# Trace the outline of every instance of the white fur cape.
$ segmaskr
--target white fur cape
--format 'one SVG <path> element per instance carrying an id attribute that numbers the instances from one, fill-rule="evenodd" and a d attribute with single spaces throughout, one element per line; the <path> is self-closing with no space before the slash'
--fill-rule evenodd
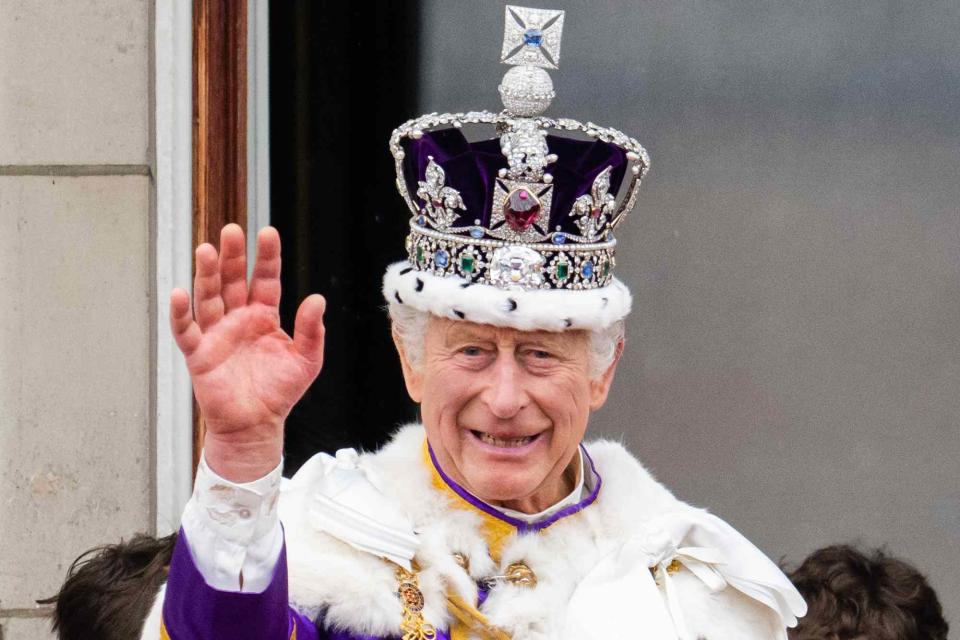
<path id="1" fill-rule="evenodd" d="M 786 640 L 785 628 L 805 613 L 805 603 L 784 575 L 757 549 L 722 520 L 678 500 L 656 480 L 619 444 L 601 440 L 585 446 L 603 480 L 599 496 L 591 506 L 536 533 L 512 536 L 504 546 L 500 568 L 489 557 L 477 513 L 452 505 L 453 497 L 436 491 L 423 458 L 424 430 L 419 424 L 405 427 L 379 452 L 357 456 L 352 472 L 361 471 L 380 497 L 362 499 L 368 504 L 340 505 L 349 513 L 378 514 L 387 529 L 415 531 L 419 584 L 425 599 L 424 618 L 439 628 L 448 628 L 451 621 L 445 606 L 446 594 L 451 589 L 470 602 L 476 602 L 477 579 L 503 574 L 503 567 L 521 560 L 537 575 L 536 587 L 515 586 L 503 581 L 493 588 L 480 610 L 515 640 L 606 640 L 634 638 L 648 640 Z M 283 490 L 279 507 L 286 537 L 291 605 L 312 618 L 322 612 L 326 626 L 374 636 L 399 636 L 401 615 L 394 565 L 353 543 L 340 531 L 337 538 L 321 528 L 320 503 L 331 504 L 330 477 L 340 473 L 336 459 L 321 454 L 310 460 Z M 454 560 L 455 552 L 468 557 L 469 576 Z M 672 560 L 679 560 L 680 571 L 665 571 Z M 660 567 L 655 583 L 650 569 Z"/>

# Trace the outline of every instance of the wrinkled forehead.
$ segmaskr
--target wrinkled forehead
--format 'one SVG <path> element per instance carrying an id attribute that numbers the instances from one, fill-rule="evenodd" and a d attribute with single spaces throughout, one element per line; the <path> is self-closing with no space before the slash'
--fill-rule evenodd
<path id="1" fill-rule="evenodd" d="M 440 317 L 431 314 L 427 327 L 427 340 L 441 344 L 449 344 L 466 341 L 479 341 L 512 344 L 538 344 L 568 351 L 575 350 L 586 344 L 587 334 L 586 330 L 568 330 L 555 332 L 543 330 L 526 331 L 513 328 Z"/>

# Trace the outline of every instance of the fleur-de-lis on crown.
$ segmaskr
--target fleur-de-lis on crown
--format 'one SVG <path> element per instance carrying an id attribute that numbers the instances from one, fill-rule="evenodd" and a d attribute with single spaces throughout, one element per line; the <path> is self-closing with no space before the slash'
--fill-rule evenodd
<path id="1" fill-rule="evenodd" d="M 583 195 L 576 199 L 570 216 L 580 216 L 576 223 L 583 237 L 591 241 L 595 240 L 602 232 L 615 208 L 615 196 L 609 193 L 611 182 L 612 167 L 608 166 L 595 179 L 591 188 L 591 193 Z"/>
<path id="2" fill-rule="evenodd" d="M 459 192 L 451 187 L 445 186 L 445 171 L 434 161 L 433 156 L 428 156 L 429 161 L 425 171 L 425 181 L 418 181 L 417 196 L 426 202 L 423 211 L 431 217 L 436 227 L 442 230 L 449 228 L 453 222 L 460 215 L 455 209 L 467 210 Z"/>

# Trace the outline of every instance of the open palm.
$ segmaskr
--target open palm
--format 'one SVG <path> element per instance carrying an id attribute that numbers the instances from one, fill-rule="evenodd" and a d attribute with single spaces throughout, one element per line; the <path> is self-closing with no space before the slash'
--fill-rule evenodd
<path id="1" fill-rule="evenodd" d="M 324 330 L 322 321 L 326 301 L 316 293 L 305 299 L 298 310 L 292 339 L 281 329 L 279 315 L 280 287 L 280 239 L 275 229 L 268 227 L 258 233 L 256 263 L 248 286 L 244 233 L 238 225 L 227 225 L 221 232 L 220 253 L 210 244 L 200 245 L 196 251 L 196 272 L 192 313 L 189 294 L 181 288 L 171 293 L 171 324 L 174 337 L 186 359 L 195 395 L 207 429 L 205 446 L 209 449 L 211 442 L 230 445 L 235 453 L 248 450 L 278 459 L 283 437 L 283 423 L 292 408 L 319 373 L 323 362 Z"/>

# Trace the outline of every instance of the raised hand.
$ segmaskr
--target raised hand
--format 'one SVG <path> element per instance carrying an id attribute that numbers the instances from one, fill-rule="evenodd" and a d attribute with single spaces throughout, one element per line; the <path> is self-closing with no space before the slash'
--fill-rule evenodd
<path id="1" fill-rule="evenodd" d="M 205 458 L 214 471 L 231 481 L 244 482 L 263 476 L 278 464 L 283 450 L 283 421 L 321 370 L 323 360 L 325 299 L 317 293 L 306 298 L 298 308 L 292 340 L 281 328 L 279 315 L 281 258 L 279 234 L 269 226 L 258 232 L 256 264 L 248 287 L 244 233 L 238 225 L 230 224 L 221 229 L 220 253 L 207 242 L 196 249 L 196 271 L 192 312 L 189 293 L 182 288 L 171 292 L 170 307 L 171 328 L 177 344 L 185 356 L 197 401 L 206 426 Z"/>

